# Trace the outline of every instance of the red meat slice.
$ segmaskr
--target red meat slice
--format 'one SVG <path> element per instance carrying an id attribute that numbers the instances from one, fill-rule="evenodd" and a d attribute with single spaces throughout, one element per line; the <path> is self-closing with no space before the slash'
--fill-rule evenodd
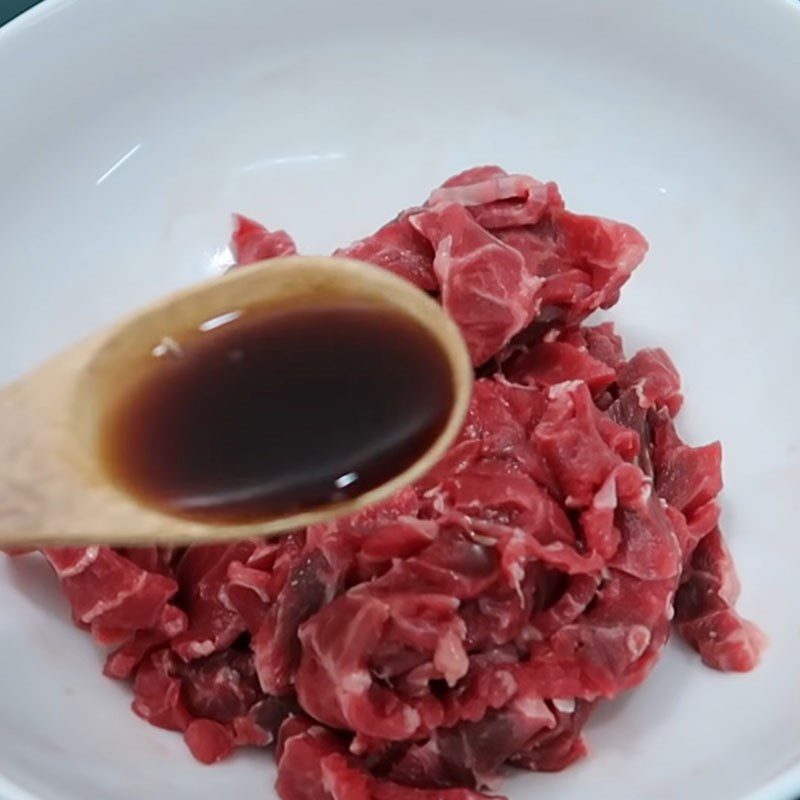
<path id="1" fill-rule="evenodd" d="M 645 581 L 670 579 L 678 576 L 682 562 L 682 553 L 679 539 L 670 516 L 666 513 L 660 501 L 651 491 L 648 483 L 642 483 L 642 496 L 632 504 L 618 506 L 615 517 L 615 523 L 621 533 L 619 547 L 613 558 L 609 559 L 609 565 Z"/>
<path id="2" fill-rule="evenodd" d="M 273 603 L 280 598 L 280 594 L 286 583 L 288 574 L 302 551 L 305 536 L 302 532 L 258 543 L 245 562 L 234 559 L 227 564 L 227 580 L 223 581 L 219 594 L 219 599 L 223 606 L 238 615 L 249 633 L 255 636 L 261 627 Z"/>
<path id="3" fill-rule="evenodd" d="M 543 183 L 525 175 L 508 175 L 502 168 L 489 166 L 471 169 L 451 178 L 431 193 L 426 205 L 433 206 L 443 203 L 457 203 L 468 208 L 478 223 L 486 229 L 503 228 L 536 224 L 550 208 L 563 208 L 563 201 L 556 185 L 552 182 Z"/>
<path id="4" fill-rule="evenodd" d="M 172 605 L 165 605 L 162 611 L 161 617 L 157 625 L 150 629 L 137 631 L 134 636 L 109 655 L 104 666 L 104 672 L 107 676 L 122 679 L 132 677 L 142 660 L 152 651 L 168 643 L 174 638 L 185 631 L 188 625 L 188 618 L 185 612 Z"/>
<path id="5" fill-rule="evenodd" d="M 256 543 L 246 539 L 231 545 L 216 545 L 194 546 L 187 549 L 176 566 L 175 575 L 181 587 L 182 604 L 189 616 L 190 623 L 187 630 L 176 637 L 172 642 L 172 649 L 185 661 L 206 656 L 231 646 L 238 636 L 247 629 L 240 616 L 225 605 L 222 591 L 227 579 L 227 571 L 230 563 L 243 561 L 254 551 Z"/>
<path id="6" fill-rule="evenodd" d="M 370 667 L 390 650 L 393 656 L 403 649 L 420 654 L 423 663 L 430 663 L 437 679 L 454 681 L 463 675 L 467 667 L 467 660 L 461 643 L 465 634 L 464 626 L 455 613 L 457 600 L 443 596 L 403 596 L 399 594 L 380 596 L 365 590 L 352 590 L 324 608 L 300 629 L 303 653 L 297 675 L 296 690 L 300 705 L 313 717 L 333 727 L 345 727 L 364 735 L 390 740 L 403 740 L 441 724 L 443 714 L 440 702 L 432 695 L 404 698 L 376 680 Z"/>
<path id="7" fill-rule="evenodd" d="M 504 244 L 481 227 L 462 206 L 450 202 L 410 216 L 410 222 L 431 244 L 435 251 L 433 266 L 441 288 L 442 305 L 461 329 L 475 365 L 479 365 L 495 354 L 520 330 L 531 321 L 538 308 L 537 294 L 542 281 L 527 271 L 521 253 Z"/>
<path id="8" fill-rule="evenodd" d="M 234 738 L 228 729 L 219 723 L 206 719 L 196 719 L 189 723 L 184 733 L 184 739 L 192 754 L 199 762 L 206 764 L 213 764 L 228 757 L 234 748 Z"/>
<path id="9" fill-rule="evenodd" d="M 615 334 L 613 323 L 606 322 L 596 326 L 588 326 L 572 330 L 578 341 L 584 342 L 589 355 L 596 359 L 602 361 L 617 372 L 625 361 L 621 337 Z M 570 334 L 567 330 L 564 340 Z"/>
<path id="10" fill-rule="evenodd" d="M 570 576 L 561 596 L 544 610 L 539 611 L 531 616 L 530 621 L 531 628 L 536 631 L 536 638 L 542 639 L 550 636 L 560 629 L 574 622 L 587 608 L 589 604 L 594 598 L 601 583 L 600 575 L 580 574 Z"/>
<path id="11" fill-rule="evenodd" d="M 184 731 L 191 720 L 191 715 L 185 705 L 183 698 L 181 681 L 176 675 L 178 660 L 172 652 L 167 649 L 162 649 L 151 654 L 138 668 L 134 684 L 134 700 L 132 706 L 134 712 L 155 726 L 171 730 Z"/>
<path id="12" fill-rule="evenodd" d="M 433 269 L 434 252 L 430 243 L 411 223 L 407 214 L 402 214 L 395 220 L 382 227 L 375 234 L 336 251 L 334 255 L 365 261 L 379 266 L 404 278 L 424 291 L 436 292 L 440 286 Z"/>
<path id="13" fill-rule="evenodd" d="M 586 746 L 580 732 L 592 710 L 592 704 L 579 700 L 574 702 L 564 701 L 554 701 L 554 711 L 557 722 L 552 729 L 546 730 L 531 739 L 524 752 L 518 754 L 509 761 L 515 765 L 529 770 L 549 772 L 562 770 L 586 754 Z"/>
<path id="14" fill-rule="evenodd" d="M 621 390 L 632 389 L 636 394 L 642 408 L 666 408 L 670 415 L 674 417 L 680 409 L 683 399 L 680 393 L 680 378 L 674 365 L 664 350 L 658 348 L 642 350 L 635 354 L 632 359 L 620 368 L 618 376 L 618 383 Z"/>
<path id="15" fill-rule="evenodd" d="M 387 781 L 372 781 L 370 786 L 371 800 L 504 800 L 498 795 L 488 795 L 461 788 L 437 789 L 426 789 L 410 787 L 405 785 Z M 349 800 L 345 794 L 341 800 Z"/>
<path id="16" fill-rule="evenodd" d="M 547 309 L 551 318 L 571 324 L 582 320 L 597 308 L 608 308 L 616 302 L 621 288 L 644 257 L 647 249 L 646 241 L 634 228 L 620 223 L 589 216 L 577 215 L 556 207 L 536 225 L 503 229 L 494 232 L 505 244 L 517 250 L 523 257 L 527 272 L 543 281 L 539 294 L 542 308 Z"/>
<path id="17" fill-rule="evenodd" d="M 96 638 L 102 642 L 123 641 L 139 631 L 158 627 L 165 605 L 178 589 L 174 579 L 148 572 L 109 548 L 86 548 L 46 549 L 44 553 L 61 578 L 63 588 L 72 608 L 74 618 L 79 625 L 91 627 Z"/>
<path id="18" fill-rule="evenodd" d="M 422 789 L 373 778 L 350 757 L 340 742 L 322 727 L 288 720 L 281 733 L 282 742 L 279 751 L 277 791 L 284 800 L 491 800 L 488 796 L 464 789 Z"/>
<path id="19" fill-rule="evenodd" d="M 230 247 L 236 264 L 245 265 L 272 258 L 297 254 L 296 246 L 291 236 L 283 230 L 271 232 L 259 223 L 242 215 L 234 214 L 234 229 L 231 240 Z"/>
<path id="20" fill-rule="evenodd" d="M 579 698 L 591 701 L 599 697 L 612 698 L 621 691 L 640 683 L 651 669 L 668 633 L 668 622 L 676 580 L 643 582 L 612 569 L 611 575 L 598 592 L 590 609 L 581 617 L 552 634 L 546 642 L 533 644 L 529 660 L 510 667 L 516 683 L 527 695 L 545 698 Z"/>
<path id="21" fill-rule="evenodd" d="M 173 578 L 172 563 L 176 553 L 175 548 L 169 547 L 147 546 L 120 548 L 115 551 L 147 572 L 153 572 Z"/>
<path id="22" fill-rule="evenodd" d="M 294 682 L 294 673 L 299 661 L 301 648 L 298 633 L 300 625 L 335 597 L 336 575 L 322 553 L 317 551 L 304 556 L 289 572 L 284 590 L 272 605 L 253 640 L 256 666 L 263 690 L 272 694 L 284 694 L 290 691 Z"/>
<path id="23" fill-rule="evenodd" d="M 222 724 L 230 723 L 236 718 L 247 714 L 250 708 L 262 698 L 251 654 L 232 649 L 187 664 L 177 663 L 174 670 L 182 680 L 184 701 L 189 712 L 195 717 L 210 719 Z"/>
<path id="24" fill-rule="evenodd" d="M 675 604 L 675 619 L 679 632 L 700 654 L 704 663 L 711 667 L 725 671 L 749 671 L 756 666 L 765 643 L 764 635 L 751 623 L 741 618 L 732 607 L 739 595 L 739 584 L 733 564 L 718 527 L 704 537 L 695 550 L 686 578 L 678 593 Z"/>
<path id="25" fill-rule="evenodd" d="M 548 408 L 534 432 L 533 437 L 557 481 L 565 503 L 569 507 L 585 508 L 590 506 L 612 472 L 626 460 L 635 456 L 639 446 L 638 436 L 601 413 L 594 405 L 585 383 L 571 382 L 557 385 L 551 389 Z"/>
<path id="26" fill-rule="evenodd" d="M 432 777 L 443 786 L 489 786 L 498 781 L 500 767 L 526 748 L 530 740 L 545 730 L 552 729 L 556 723 L 554 715 L 546 703 L 540 699 L 517 697 L 505 709 L 488 711 L 481 720 L 464 722 L 449 728 L 440 728 L 424 745 L 413 744 L 392 770 L 389 776 L 403 783 L 429 785 Z"/>
<path id="27" fill-rule="evenodd" d="M 656 487 L 658 494 L 674 507 L 688 515 L 715 499 L 722 488 L 721 463 L 721 446 L 718 442 L 698 448 L 689 447 L 680 441 L 670 420 L 663 415 L 655 417 L 654 444 L 654 461 L 656 472 Z"/>
<path id="28" fill-rule="evenodd" d="M 48 548 L 43 551 L 45 556 L 61 580 L 78 575 L 87 570 L 100 556 L 101 548 L 95 546 L 86 548 L 80 547 Z"/>
<path id="29" fill-rule="evenodd" d="M 186 742 L 194 756 L 204 763 L 213 763 L 227 757 L 235 746 L 248 745 L 265 746 L 272 742 L 282 721 L 297 708 L 293 702 L 262 696 L 250 654 L 232 649 L 185 665 L 169 650 L 163 649 L 153 653 L 138 669 L 134 686 L 134 711 L 152 724 L 169 729 L 183 731 Z"/>
<path id="30" fill-rule="evenodd" d="M 299 708 L 293 699 L 267 696 L 250 707 L 246 715 L 237 717 L 232 721 L 235 734 L 235 744 L 239 746 L 252 745 L 264 747 L 275 741 L 282 723 L 290 716 L 299 712 Z"/>
<path id="31" fill-rule="evenodd" d="M 552 342 L 543 341 L 535 344 L 522 353 L 504 368 L 504 372 L 511 381 L 525 385 L 530 384 L 548 387 L 567 381 L 578 380 L 585 382 L 593 394 L 600 392 L 616 381 L 617 375 L 614 369 L 602 361 L 593 357 L 587 352 L 565 342 L 556 341 Z"/>

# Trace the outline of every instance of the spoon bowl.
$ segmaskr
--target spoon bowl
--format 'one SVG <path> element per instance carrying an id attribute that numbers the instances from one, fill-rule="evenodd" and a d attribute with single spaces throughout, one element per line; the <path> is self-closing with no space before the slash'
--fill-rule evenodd
<path id="1" fill-rule="evenodd" d="M 469 356 L 458 329 L 435 301 L 411 284 L 378 267 L 348 259 L 328 257 L 289 257 L 269 260 L 241 268 L 168 297 L 59 354 L 33 372 L 0 392 L 0 458 L 4 466 L 0 480 L 0 546 L 180 544 L 279 534 L 351 513 L 380 501 L 425 474 L 444 453 L 462 426 L 469 402 L 473 374 Z M 214 523 L 179 517 L 142 503 L 112 479 L 101 457 L 103 421 L 109 409 L 137 386 L 157 353 L 174 345 L 173 336 L 250 308 L 285 310 L 303 306 L 341 302 L 355 303 L 404 316 L 429 335 L 446 357 L 453 385 L 453 401 L 448 418 L 431 445 L 411 464 L 385 482 L 347 499 L 240 524 Z"/>

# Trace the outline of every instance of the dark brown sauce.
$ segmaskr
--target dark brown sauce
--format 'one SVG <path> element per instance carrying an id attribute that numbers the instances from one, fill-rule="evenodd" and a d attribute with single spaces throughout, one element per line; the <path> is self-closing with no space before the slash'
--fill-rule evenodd
<path id="1" fill-rule="evenodd" d="M 112 407 L 101 430 L 101 457 L 112 480 L 145 504 L 178 516 L 214 523 L 254 522 L 351 498 L 383 484 L 416 461 L 439 436 L 447 422 L 455 396 L 447 354 L 427 331 L 398 313 L 366 306 L 332 306 L 285 310 L 250 309 L 210 320 L 197 330 L 165 340 L 134 389 Z"/>

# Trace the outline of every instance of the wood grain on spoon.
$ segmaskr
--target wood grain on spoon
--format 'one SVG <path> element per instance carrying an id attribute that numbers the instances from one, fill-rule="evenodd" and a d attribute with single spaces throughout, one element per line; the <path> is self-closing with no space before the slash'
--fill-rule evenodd
<path id="1" fill-rule="evenodd" d="M 346 259 L 318 257 L 290 257 L 250 265 L 171 296 L 59 354 L 33 372 L 0 392 L 0 547 L 82 544 L 173 544 L 278 534 L 353 512 L 381 500 L 422 476 L 443 454 L 460 429 L 468 406 L 473 374 L 469 357 L 457 328 L 433 300 L 407 282 L 377 267 Z M 144 504 L 112 480 L 100 455 L 102 422 L 110 407 L 140 382 L 148 359 L 165 337 L 194 329 L 209 319 L 254 306 L 281 309 L 330 301 L 356 302 L 405 316 L 426 331 L 445 353 L 452 375 L 454 400 L 447 420 L 434 442 L 415 462 L 380 485 L 347 500 L 243 524 L 212 523 L 179 517 Z"/>

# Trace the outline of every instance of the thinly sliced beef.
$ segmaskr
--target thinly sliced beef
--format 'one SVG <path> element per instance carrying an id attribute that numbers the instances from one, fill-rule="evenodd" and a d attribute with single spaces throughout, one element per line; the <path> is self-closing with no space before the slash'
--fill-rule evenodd
<path id="1" fill-rule="evenodd" d="M 556 185 L 552 182 L 544 183 L 525 175 L 509 175 L 498 167 L 482 167 L 466 171 L 450 179 L 431 193 L 426 205 L 433 206 L 443 203 L 456 203 L 467 208 L 481 226 L 487 229 L 515 227 L 535 224 L 552 208 L 563 208 L 563 201 Z"/>
<path id="2" fill-rule="evenodd" d="M 520 330 L 531 321 L 538 308 L 537 294 L 542 281 L 527 271 L 519 251 L 507 246 L 479 225 L 463 206 L 448 202 L 410 216 L 410 224 L 431 243 L 435 252 L 433 266 L 440 288 L 443 307 L 459 326 L 464 336 L 474 364 L 478 366 L 494 355 Z"/>
<path id="3" fill-rule="evenodd" d="M 167 644 L 185 631 L 188 625 L 188 616 L 184 611 L 172 605 L 165 605 L 158 623 L 151 628 L 137 631 L 135 635 L 107 656 L 103 672 L 108 676 L 121 679 L 130 678 L 147 655 L 153 651 Z"/>
<path id="4" fill-rule="evenodd" d="M 223 724 L 229 723 L 248 712 L 261 697 L 252 654 L 233 649 L 206 658 L 175 666 L 183 684 L 183 695 L 187 708 L 193 717 L 207 718 Z"/>
<path id="5" fill-rule="evenodd" d="M 556 207 L 536 225 L 508 228 L 496 231 L 498 238 L 521 254 L 528 273 L 541 279 L 540 302 L 549 319 L 571 324 L 579 322 L 598 308 L 608 308 L 616 302 L 621 288 L 644 257 L 647 249 L 646 241 L 634 228 L 620 223 L 589 216 L 577 215 Z"/>
<path id="6" fill-rule="evenodd" d="M 172 578 L 146 570 L 107 547 L 91 548 L 46 549 L 44 553 L 61 578 L 63 588 L 72 608 L 73 616 L 77 624 L 91 628 L 93 634 L 102 644 L 122 643 L 138 632 L 158 627 L 166 605 L 179 588 Z"/>
<path id="7" fill-rule="evenodd" d="M 245 216 L 237 214 L 234 217 L 234 230 L 232 236 L 230 248 L 237 265 L 245 265 L 272 258 L 297 254 L 294 241 L 291 236 L 282 230 L 271 232 L 259 223 Z"/>
<path id="8" fill-rule="evenodd" d="M 226 606 L 221 591 L 230 564 L 248 557 L 256 546 L 254 542 L 246 540 L 230 545 L 220 545 L 192 546 L 182 555 L 175 568 L 175 575 L 180 584 L 182 605 L 189 615 L 189 627 L 172 641 L 172 649 L 185 661 L 203 657 L 227 648 L 247 629 L 244 622 L 238 614 Z"/>
<path id="9" fill-rule="evenodd" d="M 680 393 L 680 379 L 674 364 L 663 349 L 642 349 L 620 368 L 617 380 L 620 390 L 630 389 L 634 391 L 641 407 L 646 409 L 653 407 L 659 409 L 664 408 L 674 417 L 680 409 L 683 399 Z"/>
<path id="10" fill-rule="evenodd" d="M 765 642 L 763 634 L 750 622 L 741 618 L 732 607 L 739 595 L 739 584 L 735 569 L 719 529 L 715 529 L 704 537 L 695 550 L 675 603 L 675 619 L 679 632 L 700 654 L 704 663 L 711 667 L 725 671 L 749 671 L 756 666 Z"/>
<path id="11" fill-rule="evenodd" d="M 342 742 L 321 726 L 289 719 L 282 730 L 279 751 L 277 788 L 283 800 L 490 800 L 489 796 L 464 789 L 422 789 L 399 783 L 374 778 L 348 754 Z"/>
<path id="12" fill-rule="evenodd" d="M 176 673 L 179 659 L 166 647 L 153 653 L 143 661 L 136 672 L 133 688 L 134 692 L 133 711 L 153 725 L 170 730 L 183 731 L 193 719 L 184 702 L 182 682 Z"/>
<path id="13" fill-rule="evenodd" d="M 529 770 L 546 772 L 561 771 L 586 754 L 587 749 L 580 732 L 591 712 L 593 706 L 585 701 L 561 700 L 554 700 L 552 705 L 556 719 L 556 726 L 546 730 L 531 739 L 524 750 L 510 759 L 510 763 Z"/>
<path id="14" fill-rule="evenodd" d="M 294 674 L 300 658 L 301 648 L 298 632 L 302 623 L 315 614 L 336 595 L 336 574 L 321 551 L 314 551 L 302 557 L 288 572 L 284 589 L 270 607 L 252 642 L 256 667 L 264 691 L 276 695 L 282 695 L 292 690 Z"/>
<path id="15" fill-rule="evenodd" d="M 424 291 L 437 292 L 439 285 L 433 267 L 434 251 L 429 241 L 411 224 L 408 214 L 404 214 L 380 229 L 373 235 L 344 248 L 335 251 L 334 255 L 351 258 L 371 263 L 388 270 L 409 281 Z"/>
<path id="16" fill-rule="evenodd" d="M 566 381 L 580 380 L 585 382 L 593 394 L 605 390 L 608 386 L 616 381 L 617 376 L 615 370 L 605 363 L 593 357 L 586 351 L 566 342 L 554 341 L 541 341 L 528 348 L 510 363 L 506 367 L 505 372 L 509 379 L 518 383 L 545 386 L 553 386 Z"/>
<path id="17" fill-rule="evenodd" d="M 461 328 L 478 371 L 466 423 L 450 450 L 426 476 L 377 506 L 282 537 L 176 549 L 88 547 L 44 550 L 72 606 L 74 621 L 110 649 L 105 674 L 133 682 L 133 711 L 154 725 L 181 732 L 195 758 L 210 765 L 242 746 L 277 746 L 279 795 L 285 800 L 486 800 L 508 764 L 539 772 L 564 769 L 587 752 L 581 731 L 598 699 L 612 699 L 647 678 L 670 634 L 671 620 L 708 666 L 739 671 L 754 668 L 763 645 L 762 634 L 733 610 L 739 585 L 720 531 L 721 449 L 718 443 L 695 448 L 682 442 L 673 422 L 682 402 L 678 372 L 664 351 L 645 348 L 627 359 L 612 324 L 581 325 L 593 310 L 610 306 L 647 249 L 643 237 L 629 225 L 568 212 L 555 185 L 488 166 L 461 172 L 378 231 L 336 253 L 374 263 L 403 277 L 438 299 Z M 289 235 L 237 215 L 231 248 L 239 264 L 296 252 Z"/>
<path id="18" fill-rule="evenodd" d="M 501 767 L 525 748 L 531 740 L 543 731 L 551 729 L 556 725 L 555 715 L 542 699 L 517 697 L 501 710 L 489 710 L 480 720 L 462 722 L 452 727 L 439 729 L 423 744 L 413 744 L 401 760 L 392 768 L 391 777 L 403 783 L 429 785 L 433 773 L 442 786 L 464 785 L 471 786 L 489 786 L 497 782 Z"/>

